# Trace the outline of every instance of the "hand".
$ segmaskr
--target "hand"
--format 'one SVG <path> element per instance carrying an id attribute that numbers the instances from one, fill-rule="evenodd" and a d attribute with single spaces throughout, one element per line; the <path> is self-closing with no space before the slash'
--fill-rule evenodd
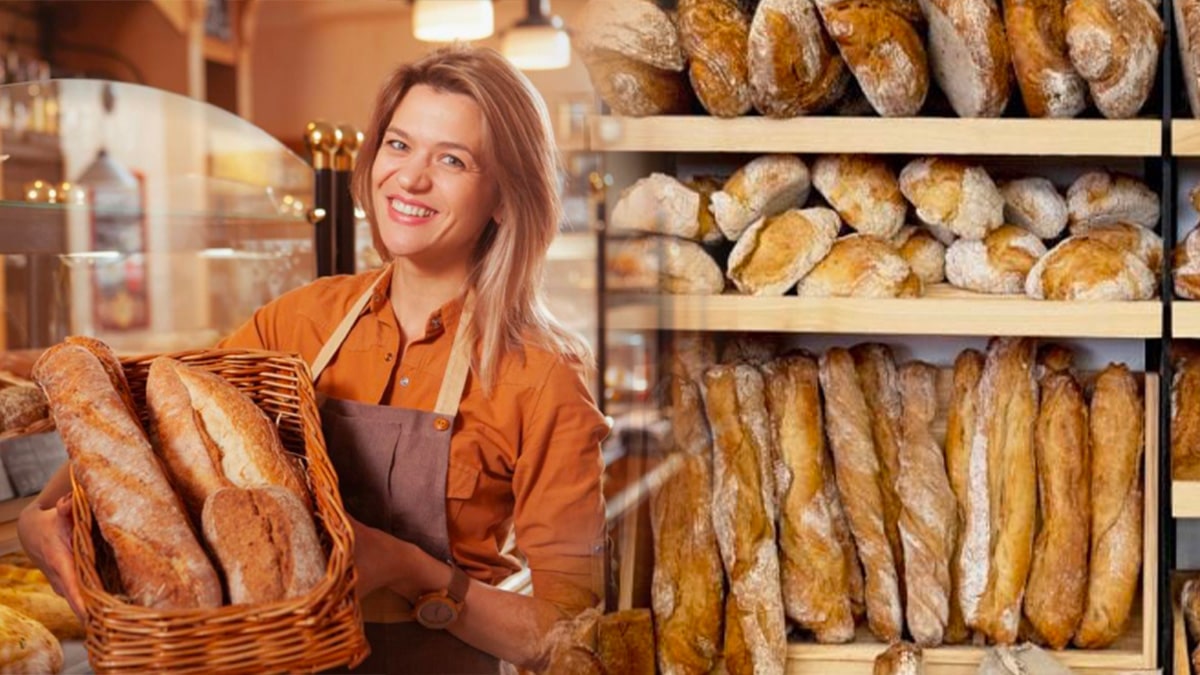
<path id="1" fill-rule="evenodd" d="M 35 564 L 43 571 L 55 591 L 66 599 L 71 608 L 81 620 L 87 619 L 78 577 L 74 564 L 72 541 L 73 517 L 70 493 L 60 497 L 52 508 L 41 508 L 35 502 L 23 510 L 18 521 L 18 531 L 22 546 Z"/>
<path id="2" fill-rule="evenodd" d="M 366 525 L 348 515 L 352 527 L 354 539 L 354 563 L 358 573 L 357 589 L 361 597 L 385 586 L 413 603 L 419 591 L 419 584 L 413 585 L 420 575 L 419 562 L 423 559 L 434 561 L 415 545 L 394 537 L 383 531 Z"/>

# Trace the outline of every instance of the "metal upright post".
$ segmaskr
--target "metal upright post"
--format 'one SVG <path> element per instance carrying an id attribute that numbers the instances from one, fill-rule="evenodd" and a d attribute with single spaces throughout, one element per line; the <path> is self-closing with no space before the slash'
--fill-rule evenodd
<path id="1" fill-rule="evenodd" d="M 333 221 L 336 216 L 334 212 L 335 206 L 332 199 L 332 176 L 331 165 L 336 144 L 335 129 L 327 123 L 319 120 L 309 123 L 306 128 L 305 143 L 309 150 L 314 171 L 314 246 L 317 267 L 316 276 L 328 276 L 334 273 L 333 260 Z"/>
<path id="2" fill-rule="evenodd" d="M 351 180 L 356 156 L 364 137 L 362 132 L 347 124 L 340 124 L 335 130 L 336 146 L 333 157 L 333 185 L 334 219 L 333 228 L 334 274 L 355 274 L 357 257 L 355 244 L 356 224 L 353 199 L 351 192 Z"/>

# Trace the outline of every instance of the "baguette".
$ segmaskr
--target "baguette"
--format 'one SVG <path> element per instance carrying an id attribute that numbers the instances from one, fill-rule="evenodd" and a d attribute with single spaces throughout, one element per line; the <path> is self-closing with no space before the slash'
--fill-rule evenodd
<path id="1" fill-rule="evenodd" d="M 1176 360 L 1171 392 L 1171 457 L 1172 477 L 1176 480 L 1200 480 L 1200 360 L 1193 358 Z"/>
<path id="2" fill-rule="evenodd" d="M 106 348 L 96 353 L 79 344 L 64 343 L 48 349 L 33 367 L 33 377 L 46 393 L 55 422 L 71 460 L 72 469 L 89 502 L 102 535 L 112 550 L 124 592 L 133 603 L 156 609 L 220 607 L 223 595 L 218 577 L 191 528 L 185 509 L 168 481 L 137 418 L 132 414 L 124 378 L 114 357 Z"/>
<path id="3" fill-rule="evenodd" d="M 989 562 L 987 552 L 990 539 L 984 446 L 974 444 L 978 405 L 977 390 L 985 363 L 984 355 L 975 350 L 965 350 L 956 358 L 953 374 L 953 388 L 947 420 L 945 448 L 945 460 L 949 481 L 957 502 L 957 528 L 960 534 L 956 542 L 952 568 L 952 590 L 950 611 L 944 641 L 953 644 L 966 641 L 969 633 L 967 626 L 977 622 L 979 600 L 986 585 Z"/>

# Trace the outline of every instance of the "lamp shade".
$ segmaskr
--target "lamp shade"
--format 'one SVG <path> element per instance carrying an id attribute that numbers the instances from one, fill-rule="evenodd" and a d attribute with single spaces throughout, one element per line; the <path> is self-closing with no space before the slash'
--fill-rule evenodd
<path id="1" fill-rule="evenodd" d="M 478 40 L 491 36 L 494 31 L 494 15 L 492 0 L 414 0 L 412 19 L 414 37 L 419 40 L 433 42 L 442 42 Z"/>
<path id="2" fill-rule="evenodd" d="M 571 51 L 571 43 L 567 33 L 554 25 L 517 25 L 505 33 L 502 45 L 502 53 L 514 65 L 523 70 L 549 70 L 565 68 L 570 65 Z"/>

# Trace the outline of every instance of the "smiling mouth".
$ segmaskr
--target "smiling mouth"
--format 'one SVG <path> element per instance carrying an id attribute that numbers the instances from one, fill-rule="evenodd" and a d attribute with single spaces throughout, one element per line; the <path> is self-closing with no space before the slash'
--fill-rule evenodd
<path id="1" fill-rule="evenodd" d="M 434 215 L 436 211 L 426 208 L 406 203 L 399 199 L 394 198 L 388 201 L 390 208 L 399 213 L 408 216 L 425 218 Z"/>

